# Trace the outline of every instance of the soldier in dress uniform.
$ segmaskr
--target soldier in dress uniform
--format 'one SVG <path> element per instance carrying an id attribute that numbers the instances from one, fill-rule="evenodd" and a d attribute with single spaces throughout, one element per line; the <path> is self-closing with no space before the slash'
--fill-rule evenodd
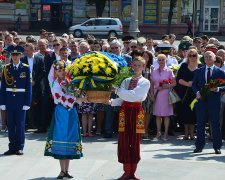
<path id="1" fill-rule="evenodd" d="M 31 103 L 32 81 L 29 67 L 25 64 L 21 63 L 20 60 L 22 54 L 24 50 L 21 46 L 14 46 L 12 45 L 7 48 L 11 56 L 11 62 L 4 67 L 0 92 L 0 109 L 6 110 L 8 130 L 9 144 L 9 150 L 4 153 L 4 155 L 23 155 L 23 151 L 25 139 L 25 118 L 26 112 L 30 107 Z"/>

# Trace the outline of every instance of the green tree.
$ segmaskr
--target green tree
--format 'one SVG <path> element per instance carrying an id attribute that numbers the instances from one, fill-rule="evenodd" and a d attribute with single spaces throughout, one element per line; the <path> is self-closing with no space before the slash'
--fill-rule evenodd
<path id="1" fill-rule="evenodd" d="M 96 8 L 96 16 L 98 17 L 102 17 L 103 13 L 106 3 L 107 0 L 87 0 L 88 4 L 95 4 Z"/>
<path id="2" fill-rule="evenodd" d="M 173 15 L 174 8 L 176 7 L 177 1 L 178 0 L 170 0 L 170 7 L 168 15 L 168 23 L 167 30 L 167 34 L 170 34 L 171 28 L 172 19 Z"/>

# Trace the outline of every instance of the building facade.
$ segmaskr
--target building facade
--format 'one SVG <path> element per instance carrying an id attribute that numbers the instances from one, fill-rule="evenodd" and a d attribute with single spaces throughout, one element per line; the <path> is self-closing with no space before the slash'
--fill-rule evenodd
<path id="1" fill-rule="evenodd" d="M 15 29 L 18 18 L 21 18 L 21 29 L 24 30 L 45 28 L 50 30 L 63 29 L 67 29 L 70 25 L 82 22 L 90 17 L 96 17 L 96 6 L 89 0 L 15 0 L 0 0 L 0 30 L 9 29 Z M 193 29 L 195 32 L 212 33 L 225 33 L 225 0 L 178 0 L 175 9 L 174 7 L 171 32 L 177 34 L 185 34 L 187 30 L 186 20 L 190 18 L 193 23 Z M 168 15 L 170 4 L 170 0 L 138 0 L 139 4 L 138 8 L 139 12 L 139 27 L 141 32 L 146 33 L 163 34 L 167 32 Z M 110 17 L 119 17 L 123 23 L 125 32 L 128 29 L 130 20 L 131 8 L 131 0 L 107 0 L 106 5 L 104 9 L 103 16 Z"/>

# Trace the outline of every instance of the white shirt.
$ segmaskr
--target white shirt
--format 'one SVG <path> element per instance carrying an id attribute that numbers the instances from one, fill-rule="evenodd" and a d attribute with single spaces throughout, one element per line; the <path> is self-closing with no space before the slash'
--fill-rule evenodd
<path id="1" fill-rule="evenodd" d="M 180 66 L 184 63 L 188 62 L 187 61 L 187 57 L 186 59 L 185 57 L 179 65 Z"/>
<path id="2" fill-rule="evenodd" d="M 27 57 L 28 63 L 30 70 L 31 74 L 33 70 L 33 64 L 34 54 L 31 58 Z"/>
<path id="3" fill-rule="evenodd" d="M 112 104 L 110 105 L 115 106 L 121 106 L 123 102 L 123 101 L 134 102 L 141 102 L 145 100 L 147 96 L 150 86 L 150 81 L 143 77 L 141 77 L 138 81 L 137 86 L 132 90 L 128 90 L 128 88 L 131 78 L 128 78 L 123 81 L 120 88 L 117 89 L 119 90 L 115 93 L 119 96 L 119 98 L 113 99 L 111 99 Z"/>
<path id="4" fill-rule="evenodd" d="M 225 71 L 225 62 L 220 69 L 223 71 Z"/>
<path id="5" fill-rule="evenodd" d="M 56 59 L 56 60 L 60 60 L 60 56 L 59 55 L 55 53 Z"/>
<path id="6" fill-rule="evenodd" d="M 167 59 L 166 65 L 169 66 L 173 65 L 174 64 L 178 65 L 178 63 L 177 59 L 169 55 L 168 54 Z M 159 66 L 158 62 L 157 59 L 158 61 L 157 57 L 153 59 L 153 63 L 154 69 L 157 69 Z"/>
<path id="7" fill-rule="evenodd" d="M 153 46 L 150 50 L 149 47 L 147 50 L 153 53 L 153 56 L 155 54 L 155 50 Z"/>
<path id="8" fill-rule="evenodd" d="M 210 78 L 212 76 L 212 72 L 214 67 L 214 65 L 210 67 L 208 67 L 206 64 L 205 75 L 205 79 L 207 83 L 207 78 L 208 68 L 211 68 L 210 69 Z"/>
<path id="9" fill-rule="evenodd" d="M 18 69 L 20 62 L 19 60 L 19 63 L 15 65 L 14 63 L 13 65 L 14 69 L 16 67 Z"/>
<path id="10" fill-rule="evenodd" d="M 75 97 L 68 93 L 64 90 L 63 89 L 63 88 L 59 83 L 57 78 L 54 82 L 54 83 L 51 89 L 52 94 L 54 99 L 54 103 L 56 104 L 60 104 L 69 109 L 73 108 L 74 103 L 77 102 L 79 104 L 81 104 L 81 102 Z"/>

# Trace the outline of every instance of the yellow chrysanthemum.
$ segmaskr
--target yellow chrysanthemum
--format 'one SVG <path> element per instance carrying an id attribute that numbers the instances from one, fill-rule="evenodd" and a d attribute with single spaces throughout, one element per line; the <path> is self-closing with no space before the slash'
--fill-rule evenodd
<path id="1" fill-rule="evenodd" d="M 80 69 L 84 68 L 83 67 L 83 63 L 80 63 L 76 66 Z"/>
<path id="2" fill-rule="evenodd" d="M 107 75 L 110 75 L 112 73 L 112 69 L 108 67 L 107 67 L 105 71 Z"/>
<path id="3" fill-rule="evenodd" d="M 71 68 L 71 65 L 69 65 L 66 67 L 66 71 L 69 72 Z"/>
<path id="4" fill-rule="evenodd" d="M 92 66 L 98 66 L 99 63 L 94 62 L 93 61 Z"/>
<path id="5" fill-rule="evenodd" d="M 106 64 L 105 63 L 101 63 L 98 65 L 102 68 L 105 68 L 106 66 Z"/>
<path id="6" fill-rule="evenodd" d="M 87 67 L 89 64 L 85 62 L 84 64 L 83 62 L 83 66 Z"/>
<path id="7" fill-rule="evenodd" d="M 83 56 L 79 59 L 82 61 L 86 61 L 88 59 L 87 56 Z"/>
<path id="8" fill-rule="evenodd" d="M 83 70 L 83 73 L 85 73 L 89 71 L 91 69 L 89 67 L 85 67 Z"/>
<path id="9" fill-rule="evenodd" d="M 79 69 L 75 67 L 73 70 L 73 74 L 76 75 L 78 75 L 79 71 Z"/>
<path id="10" fill-rule="evenodd" d="M 80 59 L 76 59 L 75 62 L 76 63 L 78 64 L 82 61 Z"/>
<path id="11" fill-rule="evenodd" d="M 88 59 L 87 58 L 87 62 L 93 62 L 94 59 L 92 58 Z"/>
<path id="12" fill-rule="evenodd" d="M 97 66 L 93 66 L 92 69 L 92 73 L 98 73 L 99 71 L 99 67 Z"/>
<path id="13" fill-rule="evenodd" d="M 104 60 L 100 58 L 98 58 L 98 61 L 104 63 Z"/>

